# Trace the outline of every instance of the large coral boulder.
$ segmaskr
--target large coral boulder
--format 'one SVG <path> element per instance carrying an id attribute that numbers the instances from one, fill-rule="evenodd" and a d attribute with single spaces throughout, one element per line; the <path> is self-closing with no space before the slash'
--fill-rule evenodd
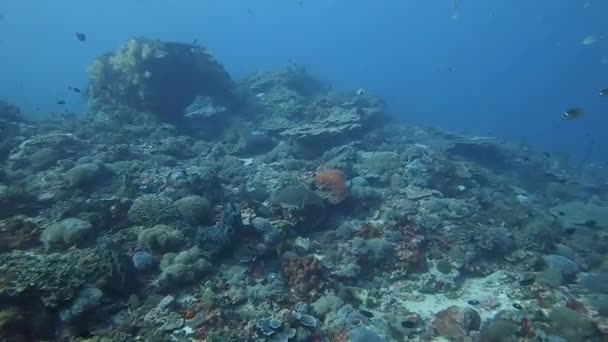
<path id="1" fill-rule="evenodd" d="M 143 112 L 153 114 L 163 121 L 178 122 L 183 118 L 186 108 L 198 97 L 207 97 L 216 105 L 229 108 L 235 106 L 238 100 L 235 84 L 223 67 L 203 47 L 184 43 L 166 42 L 142 38 L 132 38 L 115 51 L 101 56 L 95 60 L 89 69 L 90 83 L 88 90 L 88 103 L 93 112 L 115 113 L 120 112 Z"/>

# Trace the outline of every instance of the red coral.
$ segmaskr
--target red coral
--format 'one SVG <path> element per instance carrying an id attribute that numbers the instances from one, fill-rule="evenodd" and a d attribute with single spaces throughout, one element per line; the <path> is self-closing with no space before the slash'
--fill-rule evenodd
<path id="1" fill-rule="evenodd" d="M 329 199 L 330 203 L 336 204 L 342 202 L 348 195 L 348 189 L 346 183 L 346 178 L 345 174 L 341 171 L 337 169 L 329 169 L 320 171 L 315 175 L 314 182 L 317 187 L 321 190 L 328 191 L 331 195 Z"/>

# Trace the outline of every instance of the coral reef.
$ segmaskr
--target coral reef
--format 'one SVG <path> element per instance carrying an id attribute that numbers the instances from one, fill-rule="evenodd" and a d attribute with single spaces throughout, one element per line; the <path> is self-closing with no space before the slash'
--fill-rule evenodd
<path id="1" fill-rule="evenodd" d="M 203 47 L 188 44 L 167 42 L 142 38 L 132 38 L 126 42 L 116 51 L 103 55 L 93 62 L 89 69 L 90 84 L 87 93 L 90 108 L 95 111 L 114 112 L 118 113 L 125 108 L 131 111 L 155 114 L 160 120 L 178 123 L 184 119 L 185 110 L 199 96 L 209 96 L 216 104 L 228 107 L 235 107 L 239 101 L 233 81 L 220 64 Z M 123 118 L 125 124 L 135 118 Z M 112 119 L 105 114 L 101 114 L 105 120 Z"/>
<path id="2" fill-rule="evenodd" d="M 364 91 L 338 92 L 300 67 L 258 73 L 235 82 L 201 46 L 133 37 L 117 50 L 99 57 L 91 67 L 88 94 L 90 117 L 24 121 L 16 108 L 0 101 L 0 340 L 19 341 L 432 341 L 603 341 L 608 337 L 608 242 L 606 212 L 608 205 L 608 174 L 598 165 L 571 165 L 556 157 L 493 138 L 458 135 L 388 120 L 382 100 Z"/>

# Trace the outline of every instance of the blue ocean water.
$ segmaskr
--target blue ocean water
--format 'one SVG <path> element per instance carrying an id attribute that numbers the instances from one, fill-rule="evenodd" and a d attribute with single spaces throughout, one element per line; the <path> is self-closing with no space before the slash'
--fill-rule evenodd
<path id="1" fill-rule="evenodd" d="M 381 1 L 347 0 L 267 0 L 251 1 L 149 0 L 63 1 L 3 0 L 0 4 L 0 98 L 16 103 L 32 118 L 61 110 L 55 102 L 65 99 L 70 110 L 85 112 L 85 105 L 79 95 L 67 90 L 68 86 L 86 88 L 86 68 L 97 55 L 114 49 L 132 35 L 188 42 L 196 39 L 211 50 L 234 77 L 238 78 L 256 70 L 268 70 L 292 63 L 306 66 L 312 73 L 339 88 L 350 89 L 364 88 L 385 98 L 395 116 L 418 124 L 438 126 L 451 131 L 479 135 L 494 135 L 533 145 L 542 150 L 565 153 L 579 160 L 607 163 L 608 98 L 600 98 L 597 91 L 608 86 L 608 65 L 600 62 L 608 57 L 608 38 L 598 40 L 595 44 L 583 45 L 582 40 L 589 35 L 608 35 L 608 2 L 603 0 L 472 1 L 385 0 Z M 578 120 L 565 120 L 561 114 L 570 107 L 582 107 L 586 114 Z M 74 38 L 75 31 L 87 34 L 85 43 Z"/>

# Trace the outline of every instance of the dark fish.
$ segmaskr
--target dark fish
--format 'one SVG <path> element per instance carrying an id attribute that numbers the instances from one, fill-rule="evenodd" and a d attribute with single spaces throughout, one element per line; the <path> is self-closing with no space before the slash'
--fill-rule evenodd
<path id="1" fill-rule="evenodd" d="M 66 103 L 66 101 L 64 100 L 60 100 L 56 102 L 58 105 L 65 105 Z"/>
<path id="2" fill-rule="evenodd" d="M 472 299 L 474 300 L 469 300 L 467 303 L 470 305 L 475 306 L 480 304 L 481 303 L 477 300 Z"/>
<path id="3" fill-rule="evenodd" d="M 85 34 L 80 32 L 76 32 L 75 34 L 76 38 L 80 41 L 84 41 L 86 40 L 86 36 Z"/>
<path id="4" fill-rule="evenodd" d="M 81 93 L 81 90 L 78 88 L 70 86 L 68 86 L 68 90 L 69 90 L 73 91 L 77 93 Z"/>
<path id="5" fill-rule="evenodd" d="M 524 309 L 523 308 L 520 304 L 516 303 L 513 303 L 512 305 L 515 309 L 520 310 Z"/>
<path id="6" fill-rule="evenodd" d="M 374 316 L 375 315 L 371 312 L 366 310 L 361 310 L 361 314 L 366 317 L 369 318 L 373 318 Z"/>
<path id="7" fill-rule="evenodd" d="M 572 227 L 565 229 L 564 232 L 566 235 L 571 235 L 575 233 L 576 232 L 576 228 Z"/>
<path id="8" fill-rule="evenodd" d="M 579 226 L 590 228 L 596 228 L 597 226 L 597 222 L 594 220 L 589 220 L 582 223 L 576 225 Z"/>
<path id="9" fill-rule="evenodd" d="M 527 286 L 532 284 L 535 281 L 534 278 L 528 278 L 521 280 L 519 283 L 519 285 L 523 286 Z"/>
<path id="10" fill-rule="evenodd" d="M 574 107 L 569 109 L 563 113 L 563 116 L 568 119 L 576 119 L 583 115 L 583 110 L 579 108 Z"/>
<path id="11" fill-rule="evenodd" d="M 605 88 L 599 91 L 599 96 L 602 97 L 608 97 L 608 88 Z"/>
<path id="12" fill-rule="evenodd" d="M 416 327 L 417 326 L 417 322 L 409 320 L 405 320 L 401 322 L 401 326 L 407 329 L 412 329 Z"/>

